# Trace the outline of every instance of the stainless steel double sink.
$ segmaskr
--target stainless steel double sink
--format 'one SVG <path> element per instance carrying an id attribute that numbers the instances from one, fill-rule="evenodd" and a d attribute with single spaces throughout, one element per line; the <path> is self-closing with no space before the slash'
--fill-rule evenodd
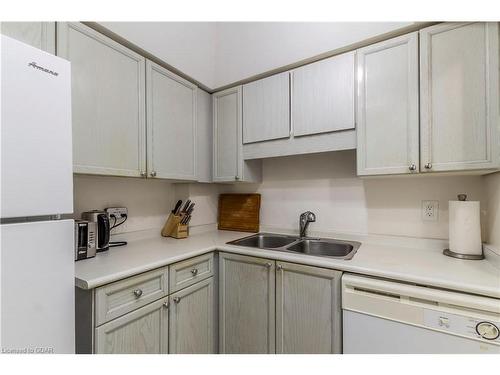
<path id="1" fill-rule="evenodd" d="M 302 238 L 294 236 L 268 233 L 259 233 L 253 235 L 229 242 L 227 244 L 270 250 L 283 251 L 292 253 L 309 255 L 333 258 L 348 260 L 352 258 L 362 243 L 354 241 L 347 241 L 332 239 L 308 238 L 310 237 Z"/>

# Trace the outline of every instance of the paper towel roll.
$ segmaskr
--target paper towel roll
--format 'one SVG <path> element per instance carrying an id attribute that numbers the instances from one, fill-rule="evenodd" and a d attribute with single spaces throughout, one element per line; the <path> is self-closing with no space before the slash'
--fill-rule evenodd
<path id="1" fill-rule="evenodd" d="M 449 201 L 449 246 L 451 251 L 461 254 L 474 255 L 481 255 L 482 253 L 481 233 L 480 224 L 480 201 Z"/>

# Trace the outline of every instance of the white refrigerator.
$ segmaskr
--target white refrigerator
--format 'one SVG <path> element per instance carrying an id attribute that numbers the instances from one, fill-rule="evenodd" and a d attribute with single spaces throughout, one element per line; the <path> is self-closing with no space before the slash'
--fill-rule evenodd
<path id="1" fill-rule="evenodd" d="M 0 348 L 2 353 L 74 353 L 74 221 L 63 217 L 73 212 L 71 106 L 71 87 L 70 62 L 1 35 L 1 132 L 0 267 Z"/>

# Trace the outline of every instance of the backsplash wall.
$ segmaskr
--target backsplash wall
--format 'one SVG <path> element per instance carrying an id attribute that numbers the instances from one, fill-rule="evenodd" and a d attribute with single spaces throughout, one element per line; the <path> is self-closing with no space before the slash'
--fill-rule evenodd
<path id="1" fill-rule="evenodd" d="M 448 238 L 448 200 L 455 200 L 458 193 L 467 192 L 469 200 L 481 200 L 483 210 L 486 206 L 482 176 L 419 176 L 372 178 L 360 178 L 356 176 L 356 162 L 355 151 L 338 152 L 268 159 L 263 161 L 263 180 L 262 184 L 221 185 L 220 192 L 257 192 L 262 194 L 261 217 L 261 225 L 268 228 L 285 229 L 297 229 L 299 213 L 310 210 L 316 213 L 317 221 L 310 225 L 310 230 L 332 232 L 412 236 L 430 238 Z M 422 200 L 439 200 L 439 216 L 437 222 L 423 222 L 421 216 L 421 208 Z M 482 222 L 486 222 L 486 213 L 483 211 Z"/>
<path id="2" fill-rule="evenodd" d="M 488 217 L 487 224 L 487 236 L 486 240 L 500 252 L 500 172 L 495 172 L 497 173 L 490 174 L 483 177 L 485 184 L 488 204 L 487 217 Z"/>
<path id="3" fill-rule="evenodd" d="M 175 184 L 175 200 L 181 199 L 184 203 L 187 199 L 191 199 L 195 204 L 193 216 L 189 224 L 191 228 L 199 226 L 203 226 L 210 225 L 215 228 L 217 221 L 218 201 L 219 187 L 217 184 L 202 183 L 185 183 L 181 184 Z"/>
<path id="4" fill-rule="evenodd" d="M 82 212 L 94 209 L 103 209 L 107 207 L 127 207 L 129 215 L 126 222 L 112 231 L 113 234 L 152 229 L 160 231 L 176 201 L 182 199 L 191 198 L 196 204 L 194 214 L 190 223 L 191 227 L 210 225 L 215 228 L 217 219 L 218 185 L 214 184 L 174 184 L 164 180 L 117 177 L 91 176 L 84 175 L 74 175 L 74 218 L 79 218 Z"/>
<path id="5" fill-rule="evenodd" d="M 75 219 L 83 211 L 114 206 L 126 206 L 129 210 L 129 219 L 124 225 L 115 229 L 112 233 L 118 233 L 149 229 L 160 230 L 176 200 L 189 198 L 196 202 L 195 213 L 191 222 L 191 227 L 216 226 L 218 194 L 226 192 L 257 192 L 262 194 L 261 225 L 265 228 L 297 230 L 299 213 L 308 210 L 315 211 L 318 220 L 309 227 L 315 231 L 412 236 L 430 238 L 448 238 L 448 200 L 455 200 L 458 193 L 466 192 L 470 200 L 481 200 L 483 239 L 500 246 L 500 173 L 484 176 L 424 176 L 361 178 L 356 177 L 355 151 L 339 152 L 269 159 L 263 160 L 263 182 L 259 184 L 226 185 L 222 184 L 173 184 L 163 180 L 74 175 Z M 424 222 L 421 218 L 421 200 L 439 200 L 438 222 Z"/>
<path id="6" fill-rule="evenodd" d="M 162 227 L 175 199 L 175 188 L 173 184 L 163 180 L 156 180 L 135 178 L 74 175 L 74 217 L 79 219 L 81 212 L 93 209 L 103 209 L 107 207 L 127 207 L 129 214 L 126 222 L 112 231 L 113 234 Z"/>

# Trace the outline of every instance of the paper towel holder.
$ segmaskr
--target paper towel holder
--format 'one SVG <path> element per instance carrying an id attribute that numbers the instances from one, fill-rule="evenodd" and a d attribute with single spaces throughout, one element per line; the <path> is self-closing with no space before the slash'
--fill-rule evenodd
<path id="1" fill-rule="evenodd" d="M 444 249 L 443 252 L 444 255 L 460 259 L 469 260 L 480 260 L 484 259 L 484 254 L 482 253 L 478 255 L 479 254 L 462 254 L 454 252 L 449 249 Z M 457 198 L 458 198 L 459 201 L 466 201 L 467 199 L 467 195 L 465 194 L 458 194 Z"/>

